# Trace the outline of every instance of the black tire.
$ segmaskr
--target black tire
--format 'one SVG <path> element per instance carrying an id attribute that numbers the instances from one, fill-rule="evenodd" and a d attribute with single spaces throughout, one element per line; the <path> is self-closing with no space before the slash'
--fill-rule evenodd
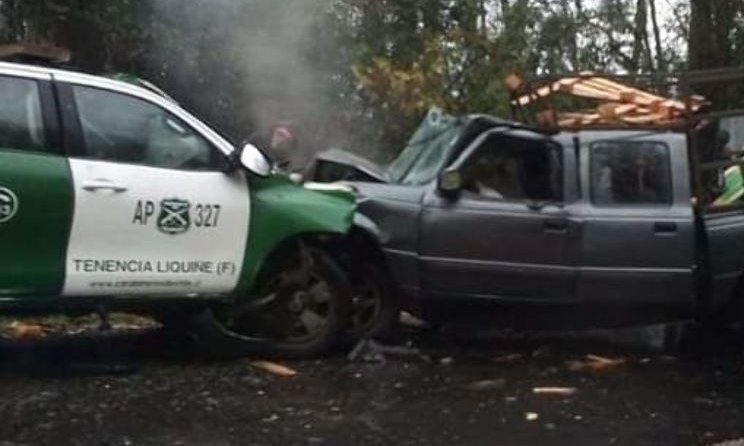
<path id="1" fill-rule="evenodd" d="M 348 282 L 342 270 L 320 249 L 300 244 L 299 249 L 283 250 L 272 257 L 269 263 L 270 269 L 262 273 L 257 292 L 258 299 L 265 302 L 260 307 L 242 311 L 248 306 L 255 305 L 255 302 L 239 302 L 227 308 L 214 308 L 215 320 L 226 332 L 255 339 L 262 339 L 261 354 L 278 357 L 296 359 L 315 357 L 330 351 L 346 332 L 348 325 L 350 299 Z M 259 351 L 254 341 L 246 342 L 245 350 L 247 354 Z"/>
<path id="2" fill-rule="evenodd" d="M 394 288 L 388 274 L 381 265 L 374 263 L 363 263 L 356 265 L 350 274 L 351 290 L 350 333 L 353 340 L 368 338 L 384 339 L 392 335 L 398 323 L 400 315 L 400 305 L 394 292 Z"/>

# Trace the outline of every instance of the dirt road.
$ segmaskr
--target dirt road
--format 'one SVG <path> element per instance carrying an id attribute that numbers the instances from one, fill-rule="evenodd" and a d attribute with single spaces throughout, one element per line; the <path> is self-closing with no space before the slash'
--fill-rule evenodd
<path id="1" fill-rule="evenodd" d="M 299 372 L 295 378 L 279 378 L 251 366 L 249 360 L 212 363 L 199 361 L 165 343 L 159 331 L 26 344 L 11 341 L 3 346 L 0 379 L 0 445 L 170 445 L 483 445 L 712 444 L 744 437 L 744 350 L 738 337 L 728 333 L 701 333 L 672 356 L 573 337 L 501 338 L 477 345 L 460 343 L 441 337 L 412 332 L 409 337 L 422 354 L 398 356 L 362 355 L 355 363 L 342 356 L 318 361 L 284 363 Z M 626 361 L 597 370 L 587 368 L 586 353 Z M 572 396 L 535 395 L 533 387 L 575 387 Z"/>

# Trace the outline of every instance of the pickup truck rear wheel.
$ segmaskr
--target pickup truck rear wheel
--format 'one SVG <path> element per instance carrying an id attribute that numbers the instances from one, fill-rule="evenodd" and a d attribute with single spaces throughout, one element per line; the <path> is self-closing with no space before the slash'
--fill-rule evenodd
<path id="1" fill-rule="evenodd" d="M 269 270 L 263 273 L 257 293 L 258 299 L 238 303 L 231 308 L 216 313 L 217 319 L 225 330 L 240 335 L 266 340 L 266 350 L 269 354 L 287 358 L 307 358 L 328 352 L 346 331 L 349 311 L 349 287 L 344 273 L 322 250 L 300 243 L 300 250 L 283 251 L 271 259 Z"/>

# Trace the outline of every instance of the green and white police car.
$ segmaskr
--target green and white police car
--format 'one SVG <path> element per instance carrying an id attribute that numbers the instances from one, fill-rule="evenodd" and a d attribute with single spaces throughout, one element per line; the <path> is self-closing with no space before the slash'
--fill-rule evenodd
<path id="1" fill-rule="evenodd" d="M 45 313 L 119 309 L 153 315 L 166 323 L 182 323 L 198 314 L 249 349 L 259 345 L 289 357 L 319 354 L 350 329 L 360 336 L 380 330 L 381 316 L 392 314 L 383 263 L 370 266 L 381 254 L 356 222 L 354 196 L 347 190 L 297 185 L 272 169 L 271 161 L 251 143 L 239 149 L 163 94 L 131 83 L 73 72 L 0 62 L 0 314 L 31 311 Z M 349 266 L 360 262 L 349 258 L 358 253 L 364 260 L 364 277 L 381 278 L 357 290 L 349 286 Z"/>

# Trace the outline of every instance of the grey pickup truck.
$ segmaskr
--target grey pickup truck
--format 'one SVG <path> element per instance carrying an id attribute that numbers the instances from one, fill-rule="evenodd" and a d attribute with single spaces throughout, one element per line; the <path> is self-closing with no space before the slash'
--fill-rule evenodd
<path id="1" fill-rule="evenodd" d="M 572 327 L 626 325 L 722 315 L 740 318 L 744 294 L 744 207 L 739 203 L 741 180 L 740 160 L 725 156 L 744 144 L 744 120 L 736 118 L 699 122 L 697 131 L 599 129 L 545 133 L 517 123 L 483 115 L 453 117 L 433 110 L 398 157 L 384 168 L 336 149 L 319 154 L 310 170 L 314 181 L 343 181 L 355 188 L 358 206 L 356 222 L 363 222 L 382 247 L 392 283 L 405 299 L 401 305 L 432 320 L 451 321 L 463 309 L 490 322 L 517 326 L 558 322 Z"/>

